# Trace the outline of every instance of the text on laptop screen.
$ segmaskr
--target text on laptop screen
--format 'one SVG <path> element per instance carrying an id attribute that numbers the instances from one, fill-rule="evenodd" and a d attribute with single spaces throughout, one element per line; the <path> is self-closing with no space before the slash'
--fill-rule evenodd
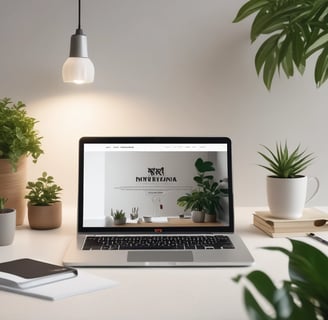
<path id="1" fill-rule="evenodd" d="M 194 227 L 200 224 L 204 226 L 226 226 L 230 223 L 229 213 L 227 147 L 226 143 L 129 143 L 121 143 L 85 143 L 83 152 L 83 227 L 112 228 L 112 227 L 129 228 L 150 227 L 154 228 L 187 227 Z M 213 181 L 218 183 L 220 195 L 219 205 L 215 212 L 211 212 L 213 219 L 209 222 L 192 219 L 190 209 L 185 211 L 183 206 L 178 206 L 178 199 L 184 196 L 200 190 L 194 177 L 199 175 L 195 164 L 197 160 L 211 163 L 214 170 L 203 174 L 213 176 Z M 118 211 L 125 213 L 125 218 L 119 219 Z"/>

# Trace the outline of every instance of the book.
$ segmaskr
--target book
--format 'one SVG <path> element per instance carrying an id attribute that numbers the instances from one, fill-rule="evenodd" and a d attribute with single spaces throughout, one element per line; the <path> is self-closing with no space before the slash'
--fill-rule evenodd
<path id="1" fill-rule="evenodd" d="M 280 219 L 272 217 L 269 211 L 256 211 L 253 215 L 253 224 L 258 228 L 272 237 L 284 237 L 288 236 L 297 235 L 301 236 L 306 234 L 310 232 L 328 231 L 328 214 L 317 209 L 313 208 L 306 208 L 303 212 L 303 216 L 298 219 Z"/>
<path id="2" fill-rule="evenodd" d="M 14 288 L 24 289 L 38 286 L 53 282 L 59 281 L 77 276 L 78 272 L 76 269 L 69 267 L 65 267 L 27 258 L 24 258 L 0 263 L 0 285 L 9 287 Z"/>
<path id="3" fill-rule="evenodd" d="M 89 294 L 97 291 L 111 288 L 117 286 L 118 282 L 102 277 L 92 274 L 83 270 L 79 270 L 78 275 L 74 277 L 61 281 L 52 282 L 41 285 L 23 289 L 16 287 L 12 287 L 8 286 L 0 285 L 0 290 L 14 293 L 36 298 L 54 301 L 57 300 L 61 300 L 70 297 L 83 294 Z"/>

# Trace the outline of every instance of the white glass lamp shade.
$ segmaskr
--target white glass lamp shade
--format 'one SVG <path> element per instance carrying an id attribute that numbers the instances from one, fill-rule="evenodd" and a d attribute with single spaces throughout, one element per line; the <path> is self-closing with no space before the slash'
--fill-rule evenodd
<path id="1" fill-rule="evenodd" d="M 85 57 L 69 57 L 65 62 L 62 69 L 62 73 L 63 81 L 66 82 L 76 83 L 77 84 L 90 83 L 94 81 L 95 68 L 92 62 L 89 58 Z"/>
<path id="2" fill-rule="evenodd" d="M 71 36 L 70 54 L 69 58 L 65 62 L 62 69 L 62 73 L 63 81 L 66 82 L 76 83 L 77 84 L 90 83 L 94 81 L 95 68 L 92 62 L 88 57 L 87 46 L 87 37 L 83 33 L 82 29 L 77 29 L 75 34 Z"/>

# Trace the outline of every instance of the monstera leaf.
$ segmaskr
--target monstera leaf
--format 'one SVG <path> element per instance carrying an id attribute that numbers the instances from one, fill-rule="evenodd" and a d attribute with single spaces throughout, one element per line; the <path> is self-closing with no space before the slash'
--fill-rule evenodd
<path id="1" fill-rule="evenodd" d="M 295 320 L 305 319 L 309 320 L 316 319 L 328 319 L 328 284 L 327 280 L 328 276 L 328 257 L 319 250 L 312 246 L 303 242 L 296 240 L 290 240 L 292 243 L 292 252 L 280 247 L 267 247 L 263 249 L 278 251 L 286 255 L 289 259 L 288 268 L 290 279 L 284 281 L 281 285 L 277 286 L 266 273 L 257 270 L 253 271 L 246 275 L 239 275 L 233 280 L 239 283 L 242 279 L 246 280 L 244 290 L 244 300 L 247 311 L 251 319 L 276 320 L 284 319 Z M 265 307 L 255 298 L 261 296 L 261 301 L 267 302 Z M 268 306 L 274 311 L 270 314 L 266 311 Z"/>

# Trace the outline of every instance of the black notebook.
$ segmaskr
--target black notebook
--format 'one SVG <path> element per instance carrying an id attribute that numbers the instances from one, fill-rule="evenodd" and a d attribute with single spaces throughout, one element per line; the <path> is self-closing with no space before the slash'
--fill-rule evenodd
<path id="1" fill-rule="evenodd" d="M 2 263 L 0 263 L 0 285 L 11 287 L 24 289 L 33 287 L 41 285 L 74 277 L 77 275 L 77 270 L 72 268 L 56 265 L 44 262 L 26 258 L 15 260 Z"/>

